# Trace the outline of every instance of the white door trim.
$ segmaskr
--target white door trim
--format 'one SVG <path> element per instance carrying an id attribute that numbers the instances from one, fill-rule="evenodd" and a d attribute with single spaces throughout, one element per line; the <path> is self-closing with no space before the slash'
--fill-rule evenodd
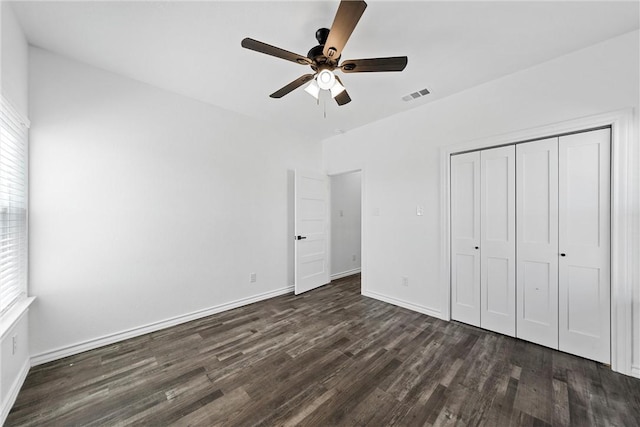
<path id="1" fill-rule="evenodd" d="M 639 286 L 640 277 L 636 274 L 640 263 L 640 225 L 637 218 L 638 194 L 635 171 L 639 169 L 638 153 L 633 148 L 634 141 L 632 133 L 633 108 L 611 112 L 562 122 L 520 131 L 478 139 L 440 148 L 441 186 L 441 253 L 444 258 L 441 271 L 443 295 L 442 308 L 442 317 L 446 320 L 450 320 L 450 177 L 449 159 L 451 154 L 463 151 L 480 149 L 518 142 L 543 138 L 605 126 L 612 126 L 611 184 L 611 370 L 628 375 L 632 374 L 633 339 L 632 330 L 633 290 Z"/>

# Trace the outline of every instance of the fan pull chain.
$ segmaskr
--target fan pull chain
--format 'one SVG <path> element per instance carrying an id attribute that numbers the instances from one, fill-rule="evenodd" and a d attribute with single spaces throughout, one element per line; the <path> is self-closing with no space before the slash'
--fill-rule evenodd
<path id="1" fill-rule="evenodd" d="M 327 99 L 323 100 L 323 105 L 324 109 L 323 107 L 324 113 L 324 118 L 325 120 L 327 116 L 326 113 L 326 100 Z"/>

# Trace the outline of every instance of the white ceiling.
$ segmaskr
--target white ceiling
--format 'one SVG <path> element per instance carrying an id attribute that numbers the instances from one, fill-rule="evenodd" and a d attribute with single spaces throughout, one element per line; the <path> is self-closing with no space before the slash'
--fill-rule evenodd
<path id="1" fill-rule="evenodd" d="M 107 70 L 249 116 L 287 127 L 315 139 L 321 139 L 415 107 L 639 28 L 639 1 L 572 1 L 424 2 L 378 1 L 372 0 L 343 52 L 344 59 L 408 55 L 408 67 L 401 73 L 379 73 L 341 74 L 353 102 L 339 108 L 332 100 L 319 104 L 300 88 L 281 99 L 270 99 L 268 95 L 311 69 L 307 67 L 241 48 L 240 43 L 244 37 L 250 37 L 304 55 L 316 44 L 315 30 L 332 24 L 338 1 L 239 2 L 208 1 L 14 2 L 13 7 L 31 44 Z M 401 101 L 402 96 L 427 87 L 433 94 L 409 102 Z"/>

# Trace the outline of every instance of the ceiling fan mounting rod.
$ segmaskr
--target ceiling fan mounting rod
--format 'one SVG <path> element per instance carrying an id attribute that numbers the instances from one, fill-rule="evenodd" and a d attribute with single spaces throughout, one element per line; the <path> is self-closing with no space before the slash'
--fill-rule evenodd
<path id="1" fill-rule="evenodd" d="M 316 39 L 317 40 L 319 45 L 324 45 L 325 44 L 329 34 L 330 30 L 327 28 L 321 28 L 316 31 L 315 35 Z"/>

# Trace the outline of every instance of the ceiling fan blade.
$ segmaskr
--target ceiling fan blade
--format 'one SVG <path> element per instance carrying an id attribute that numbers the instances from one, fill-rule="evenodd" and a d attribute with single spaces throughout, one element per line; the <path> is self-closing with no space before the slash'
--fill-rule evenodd
<path id="1" fill-rule="evenodd" d="M 351 102 L 351 99 L 345 88 L 345 90 L 339 94 L 334 98 L 338 105 L 341 106 Z M 337 75 L 336 79 L 343 87 L 344 85 Z"/>
<path id="2" fill-rule="evenodd" d="M 367 6 L 364 1 L 358 1 L 342 0 L 339 6 L 323 50 L 323 55 L 332 60 L 336 61 L 340 56 L 345 45 L 357 24 Z"/>
<path id="3" fill-rule="evenodd" d="M 387 72 L 402 71 L 406 66 L 409 59 L 405 56 L 398 57 L 376 58 L 366 59 L 346 60 L 342 62 L 340 67 L 342 71 L 346 73 L 365 72 Z"/>
<path id="4" fill-rule="evenodd" d="M 341 106 L 351 102 L 351 99 L 349 95 L 346 90 L 345 90 L 338 95 L 334 98 L 338 105 Z"/>
<path id="5" fill-rule="evenodd" d="M 293 81 L 270 95 L 271 98 L 281 98 L 289 93 L 294 90 L 313 79 L 314 74 L 306 74 Z"/>
<path id="6" fill-rule="evenodd" d="M 241 43 L 242 47 L 255 51 L 301 64 L 304 65 L 309 65 L 313 62 L 308 58 L 265 43 L 249 38 L 244 38 Z"/>

